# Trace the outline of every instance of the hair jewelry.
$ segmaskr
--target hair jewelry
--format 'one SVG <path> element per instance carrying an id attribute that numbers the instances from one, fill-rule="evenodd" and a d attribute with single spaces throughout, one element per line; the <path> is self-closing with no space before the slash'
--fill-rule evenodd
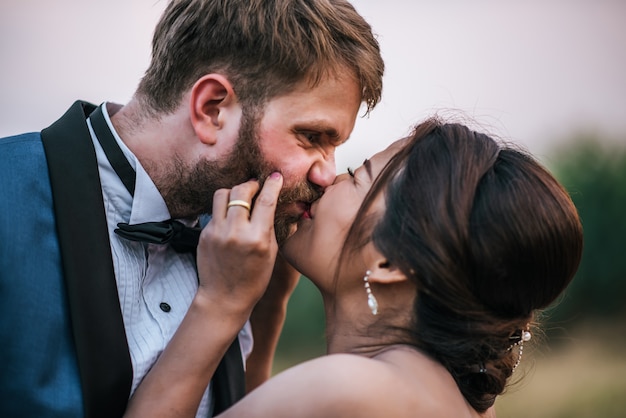
<path id="1" fill-rule="evenodd" d="M 512 369 L 513 373 L 520 364 L 523 352 L 523 346 L 524 342 L 531 341 L 532 335 L 529 330 L 528 325 L 525 330 L 522 330 L 520 336 L 516 336 L 510 337 L 512 339 L 519 338 L 519 340 L 510 345 L 507 349 L 507 351 L 511 351 L 515 346 L 519 346 L 519 352 L 517 360 Z"/>
<path id="2" fill-rule="evenodd" d="M 367 295 L 368 300 L 367 298 L 368 305 L 373 315 L 377 315 L 378 311 L 378 303 L 370 288 L 369 279 L 371 272 L 370 270 L 367 270 L 365 275 L 363 279 L 364 281 L 364 285 Z"/>

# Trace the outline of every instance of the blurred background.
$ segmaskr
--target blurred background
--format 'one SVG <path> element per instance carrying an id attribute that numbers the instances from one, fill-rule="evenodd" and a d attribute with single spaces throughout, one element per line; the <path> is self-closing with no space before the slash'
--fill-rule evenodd
<path id="1" fill-rule="evenodd" d="M 356 0 L 352 2 L 371 24 L 379 40 L 386 65 L 383 100 L 371 114 L 358 120 L 351 140 L 339 149 L 337 159 L 338 172 L 360 165 L 362 160 L 408 132 L 412 125 L 435 113 L 471 123 L 477 128 L 524 146 L 552 170 L 569 190 L 581 214 L 585 230 L 585 247 L 581 268 L 565 296 L 545 314 L 546 341 L 534 350 L 526 350 L 518 376 L 523 377 L 496 405 L 499 417 L 626 417 L 626 356 L 622 353 L 626 342 L 626 35 L 626 2 L 619 0 L 528 0 L 524 2 L 493 0 L 442 0 L 436 1 Z M 152 29 L 167 2 L 160 0 L 111 0 L 104 2 L 77 0 L 1 0 L 0 7 L 0 136 L 41 129 L 56 120 L 74 100 L 126 102 L 130 97 L 149 62 Z M 324 317 L 319 292 L 303 277 L 293 297 L 275 365 L 275 372 L 325 352 Z"/>

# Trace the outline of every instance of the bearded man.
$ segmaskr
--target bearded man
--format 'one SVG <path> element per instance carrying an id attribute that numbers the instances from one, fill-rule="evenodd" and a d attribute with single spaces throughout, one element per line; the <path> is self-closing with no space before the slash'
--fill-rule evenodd
<path id="1" fill-rule="evenodd" d="M 203 217 L 243 216 L 259 234 L 250 234 L 250 254 L 241 254 L 240 268 L 230 272 L 235 287 L 260 274 L 276 275 L 243 329 L 222 331 L 219 325 L 225 310 L 215 312 L 215 349 L 211 354 L 217 370 L 198 407 L 197 416 L 216 414 L 243 395 L 239 375 L 247 358 L 248 388 L 266 379 L 284 316 L 285 303 L 299 275 L 284 263 L 275 264 L 277 246 L 335 177 L 334 149 L 349 138 L 362 102 L 369 112 L 381 98 L 383 65 L 378 45 L 366 21 L 345 0 L 172 0 L 155 28 L 151 62 L 132 99 L 124 106 L 104 101 L 99 107 L 79 100 L 57 122 L 42 131 L 0 139 L 0 304 L 3 369 L 0 379 L 0 416 L 115 417 L 123 415 L 127 402 L 169 343 L 199 290 L 198 271 L 208 260 L 196 260 L 192 230 L 204 227 Z M 238 197 L 233 186 L 250 181 L 247 194 Z M 254 215 L 262 206 L 270 208 L 264 217 Z M 213 268 L 219 267 L 220 259 L 211 261 Z"/>

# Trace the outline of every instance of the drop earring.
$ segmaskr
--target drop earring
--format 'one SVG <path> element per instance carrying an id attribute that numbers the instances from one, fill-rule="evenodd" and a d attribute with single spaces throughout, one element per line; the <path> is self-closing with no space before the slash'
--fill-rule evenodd
<path id="1" fill-rule="evenodd" d="M 375 297 L 372 293 L 369 282 L 369 277 L 372 271 L 368 270 L 367 270 L 365 275 L 363 279 L 364 281 L 364 285 L 367 295 L 367 302 L 370 309 L 371 310 L 373 315 L 377 315 L 378 311 L 378 303 Z"/>

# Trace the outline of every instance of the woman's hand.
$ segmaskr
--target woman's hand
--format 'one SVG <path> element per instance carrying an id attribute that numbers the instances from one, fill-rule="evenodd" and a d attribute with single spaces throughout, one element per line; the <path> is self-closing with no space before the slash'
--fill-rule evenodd
<path id="1" fill-rule="evenodd" d="M 274 267 L 277 251 L 277 245 L 274 230 L 274 218 L 278 196 L 284 182 L 280 173 L 273 173 L 268 178 L 252 204 L 254 197 L 260 189 L 258 181 L 252 180 L 229 189 L 221 189 L 216 192 L 214 198 L 212 218 L 201 234 L 197 253 L 199 279 L 200 283 L 197 298 L 203 298 L 209 303 L 221 305 L 223 314 L 235 314 L 247 319 L 253 307 L 265 292 Z M 229 202 L 238 201 L 250 203 L 251 210 L 239 205 L 229 206 Z"/>
<path id="2" fill-rule="evenodd" d="M 219 190 L 215 195 L 212 219 L 201 233 L 197 256 L 200 285 L 199 289 L 185 317 L 160 357 L 139 386 L 130 400 L 125 417 L 195 416 L 200 401 L 222 357 L 247 319 L 252 309 L 267 287 L 275 262 L 277 247 L 273 226 L 276 204 L 283 180 L 279 173 L 275 173 L 268 178 L 259 194 L 251 211 L 241 206 L 227 207 L 229 201 L 236 200 L 251 202 L 260 187 L 257 181 L 249 181 L 230 190 Z"/>

